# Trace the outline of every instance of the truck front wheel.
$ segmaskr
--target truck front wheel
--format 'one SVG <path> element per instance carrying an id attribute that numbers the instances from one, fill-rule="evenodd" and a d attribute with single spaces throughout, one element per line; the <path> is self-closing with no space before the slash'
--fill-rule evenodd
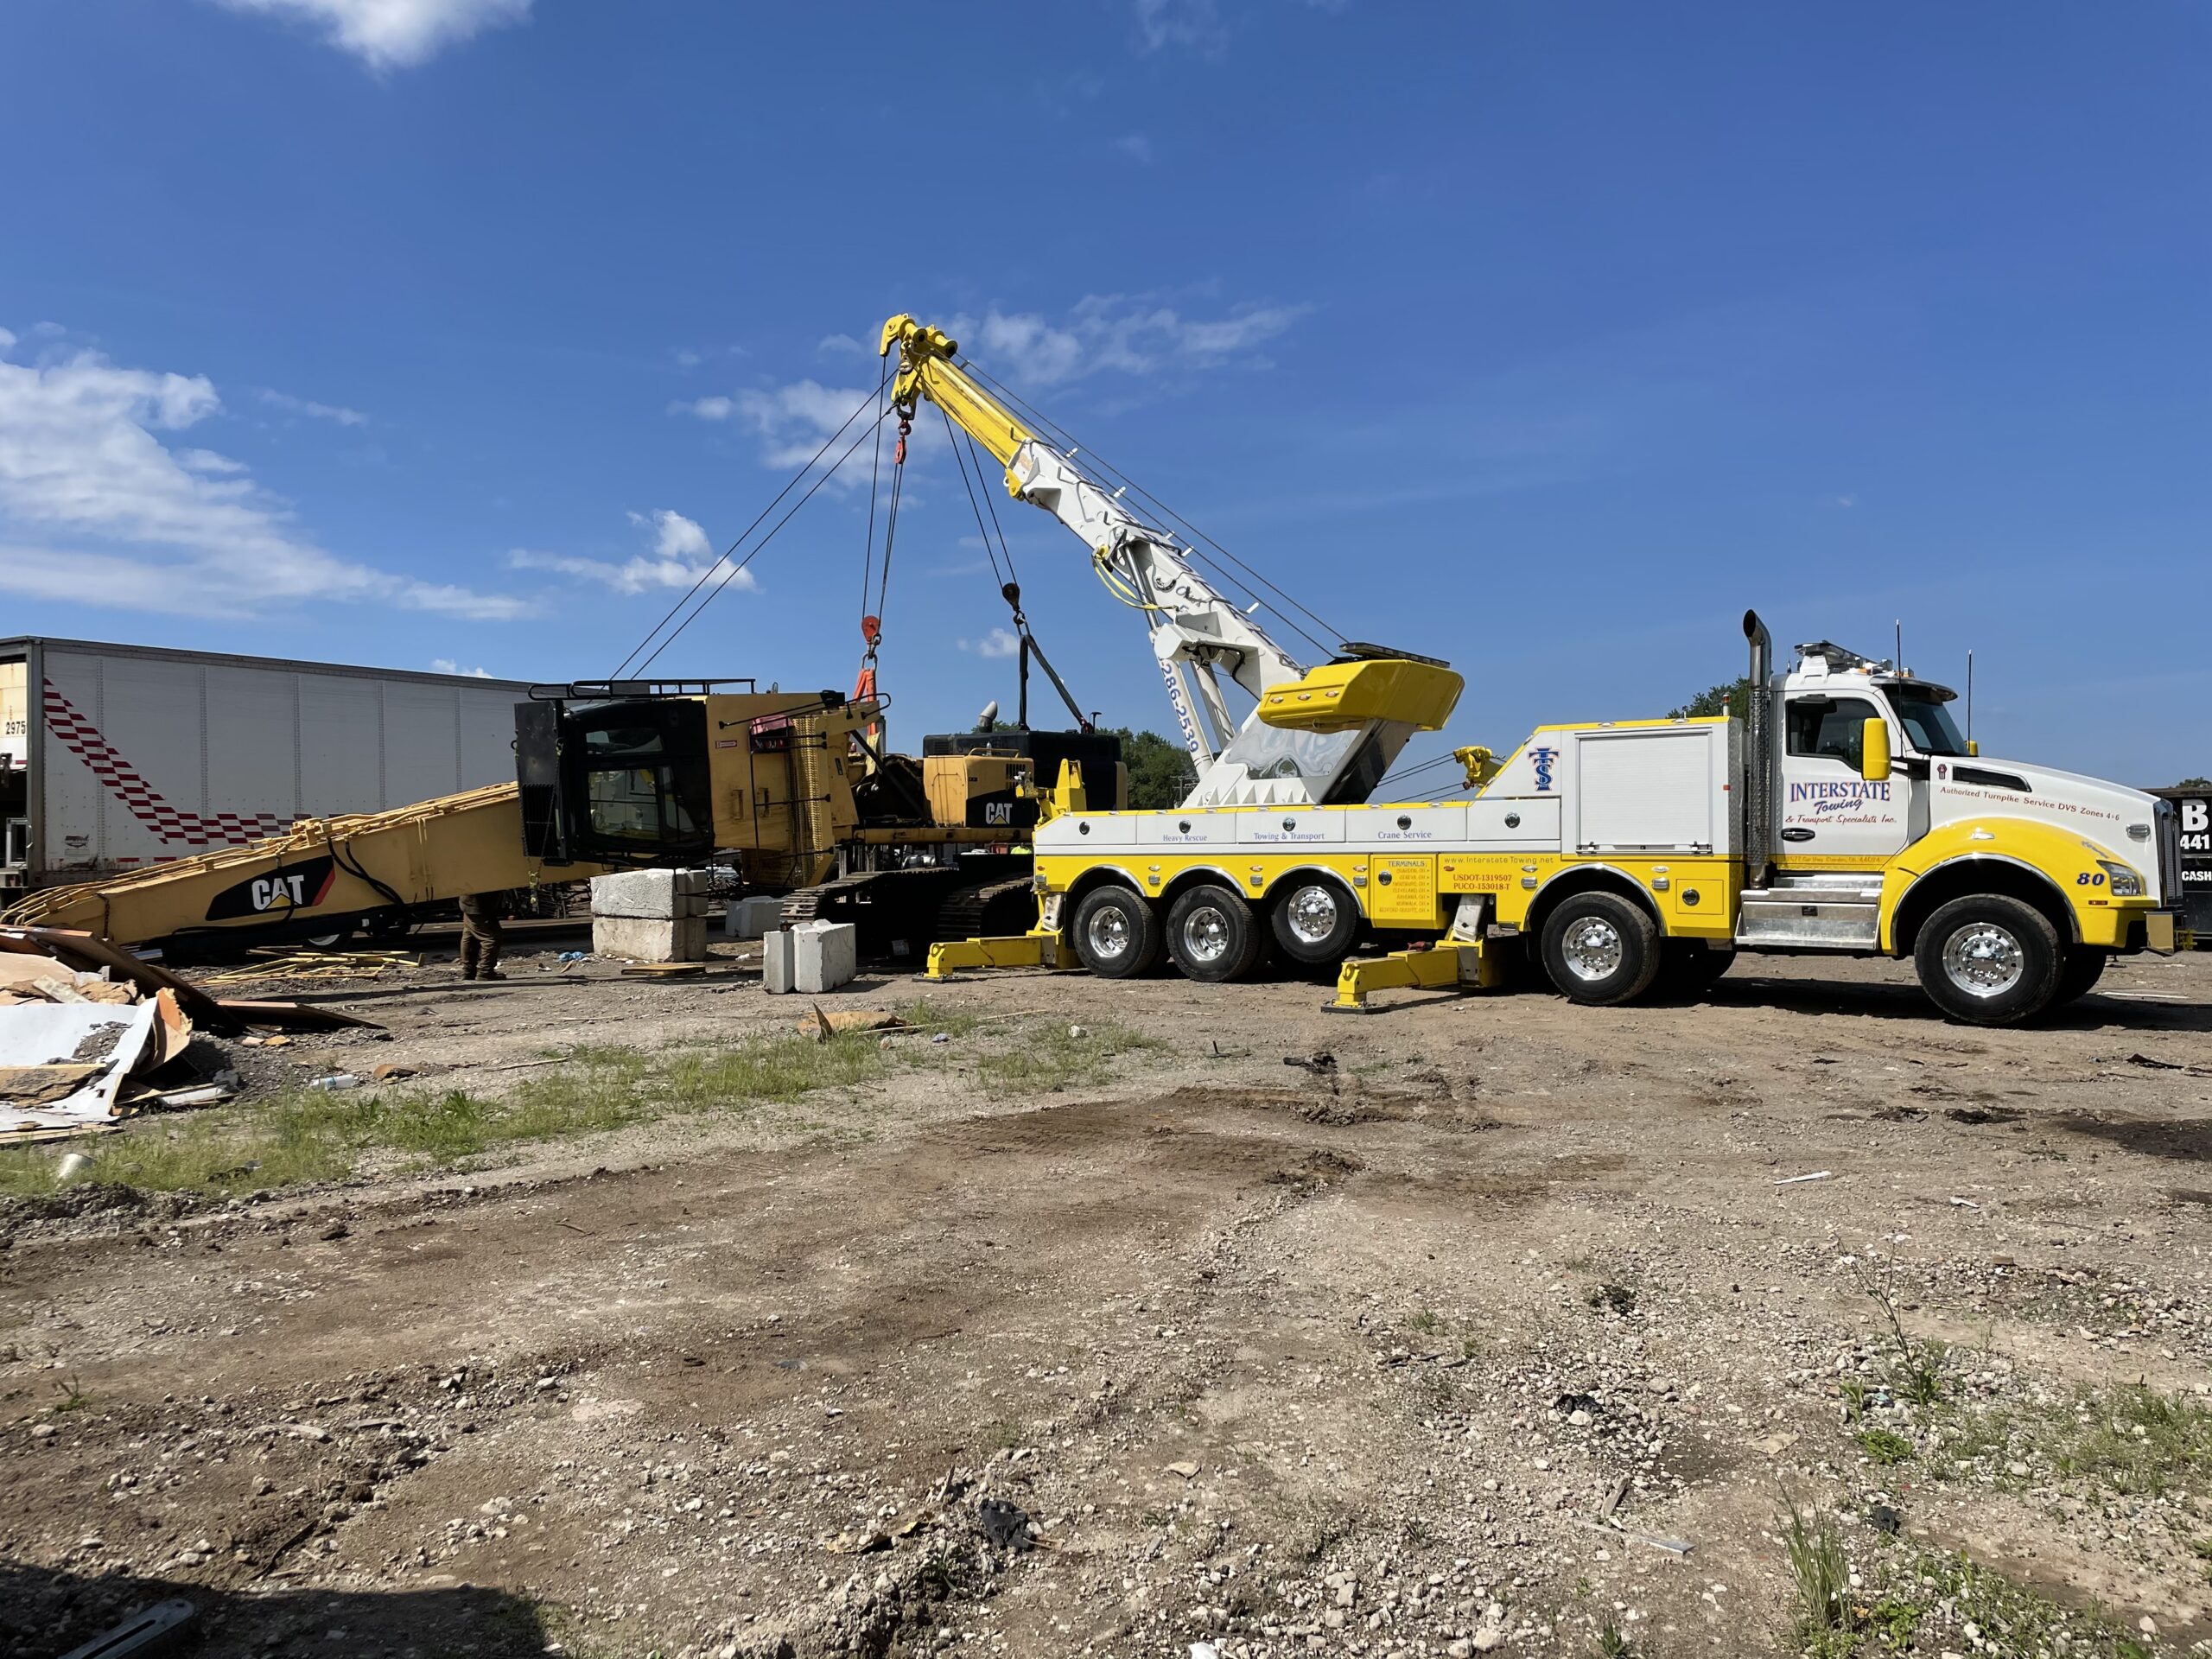
<path id="1" fill-rule="evenodd" d="M 1186 978 L 1203 982 L 1220 982 L 1243 976 L 1257 963 L 1262 940 L 1257 921 L 1239 894 L 1224 887 L 1208 883 L 1188 890 L 1171 907 L 1167 925 L 1167 951 Z"/>
<path id="2" fill-rule="evenodd" d="M 1988 1026 L 2011 1025 L 2031 1017 L 2050 1004 L 2059 988 L 2063 958 L 2056 931 L 2047 917 L 2027 902 L 1999 893 L 1956 899 L 1939 907 L 1922 927 L 1913 950 L 1917 976 L 1925 993 L 1948 1017 L 1965 1023 Z"/>
<path id="3" fill-rule="evenodd" d="M 2069 1004 L 2088 994 L 2099 982 L 2113 953 L 2086 945 L 2068 949 L 2056 992 L 2050 1006 L 2054 1007 Z"/>
<path id="4" fill-rule="evenodd" d="M 1121 886 L 1105 886 L 1090 892 L 1076 906 L 1072 929 L 1075 948 L 1087 970 L 1109 979 L 1132 977 L 1149 970 L 1158 960 L 1161 944 L 1160 923 L 1151 905 L 1139 893 Z"/>
<path id="5" fill-rule="evenodd" d="M 1562 901 L 1546 920 L 1541 931 L 1541 957 L 1553 984 L 1572 1001 L 1590 1005 L 1612 1005 L 1628 1001 L 1645 993 L 1658 973 L 1661 957 L 1656 925 L 1648 913 L 1633 902 L 1613 893 L 1599 892 L 1573 895 Z"/>

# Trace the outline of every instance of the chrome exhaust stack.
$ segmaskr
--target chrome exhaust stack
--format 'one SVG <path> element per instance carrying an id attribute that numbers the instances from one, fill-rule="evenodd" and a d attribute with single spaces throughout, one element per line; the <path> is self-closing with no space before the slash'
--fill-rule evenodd
<path id="1" fill-rule="evenodd" d="M 1748 708 L 1746 712 L 1745 836 L 1745 887 L 1760 889 L 1767 886 L 1769 865 L 1773 855 L 1773 737 L 1770 684 L 1772 655 L 1770 634 L 1754 610 L 1745 611 L 1742 627 L 1750 648 Z"/>

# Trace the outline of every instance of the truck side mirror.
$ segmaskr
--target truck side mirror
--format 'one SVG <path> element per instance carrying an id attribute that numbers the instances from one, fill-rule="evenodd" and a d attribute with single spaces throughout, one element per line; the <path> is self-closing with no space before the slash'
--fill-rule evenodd
<path id="1" fill-rule="evenodd" d="M 1888 729 L 1885 721 L 1877 716 L 1866 719 L 1863 723 L 1859 769 L 1862 778 L 1870 782 L 1880 782 L 1889 779 L 1891 772 L 1891 758 Z"/>

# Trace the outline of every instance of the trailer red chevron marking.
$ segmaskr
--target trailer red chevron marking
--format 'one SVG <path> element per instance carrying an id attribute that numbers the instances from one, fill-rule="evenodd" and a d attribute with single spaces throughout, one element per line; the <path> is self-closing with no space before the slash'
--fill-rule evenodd
<path id="1" fill-rule="evenodd" d="M 245 814 L 224 812 L 204 816 L 171 805 L 48 680 L 43 683 L 44 714 L 48 728 L 137 819 L 165 841 L 196 849 L 245 844 L 285 833 L 292 819 L 270 813 Z"/>

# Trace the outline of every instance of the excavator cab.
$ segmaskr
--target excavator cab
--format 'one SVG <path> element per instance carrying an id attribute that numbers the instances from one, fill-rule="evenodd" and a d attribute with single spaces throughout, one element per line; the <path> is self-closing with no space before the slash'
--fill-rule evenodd
<path id="1" fill-rule="evenodd" d="M 697 696 L 677 696 L 569 702 L 561 698 L 537 699 L 516 707 L 518 770 L 525 851 L 550 864 L 587 862 L 620 867 L 702 861 L 716 848 L 706 702 Z"/>

